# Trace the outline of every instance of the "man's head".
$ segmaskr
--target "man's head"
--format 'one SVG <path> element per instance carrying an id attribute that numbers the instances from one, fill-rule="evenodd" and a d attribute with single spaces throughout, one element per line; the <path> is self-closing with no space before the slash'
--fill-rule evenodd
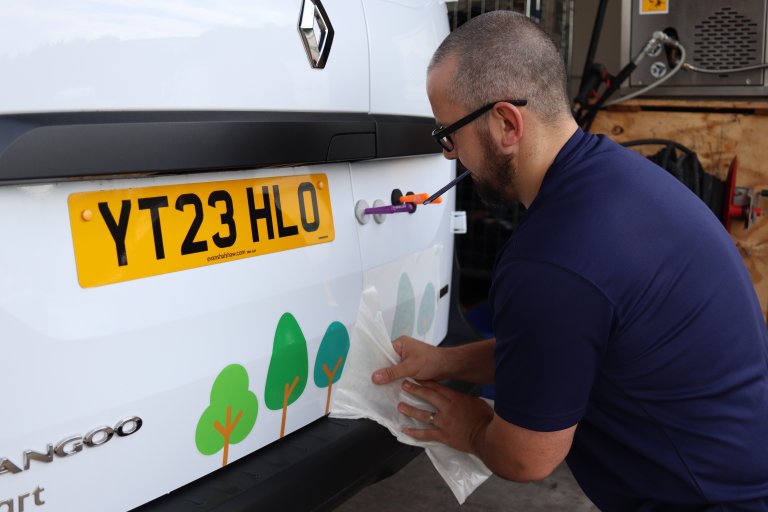
<path id="1" fill-rule="evenodd" d="M 570 115 L 570 108 L 566 88 L 566 75 L 563 60 L 555 43 L 540 27 L 525 16 L 508 11 L 492 11 L 469 21 L 450 34 L 441 44 L 434 54 L 428 68 L 429 73 L 449 58 L 457 58 L 453 80 L 447 84 L 449 96 L 468 110 L 472 111 L 490 102 L 516 98 L 525 98 L 528 102 L 527 107 L 545 122 L 553 122 L 565 115 Z"/>
<path id="2" fill-rule="evenodd" d="M 546 132 L 555 131 L 572 122 L 566 88 L 566 77 L 563 60 L 556 45 L 546 33 L 526 17 L 506 11 L 494 11 L 472 19 L 450 34 L 435 52 L 428 68 L 428 93 L 437 121 L 447 126 L 488 104 L 495 104 L 486 113 L 449 135 L 450 142 L 444 156 L 459 159 L 471 170 L 480 193 L 488 202 L 501 203 L 522 198 L 516 171 L 520 163 L 535 164 L 542 145 L 539 141 Z M 523 141 L 524 125 L 529 133 L 536 134 Z M 515 105 L 508 100 L 526 100 Z"/>

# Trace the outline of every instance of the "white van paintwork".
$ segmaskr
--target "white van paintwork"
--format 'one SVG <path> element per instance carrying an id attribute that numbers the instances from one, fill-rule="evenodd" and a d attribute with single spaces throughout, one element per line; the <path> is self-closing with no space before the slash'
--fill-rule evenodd
<path id="1" fill-rule="evenodd" d="M 136 415 L 144 421 L 139 431 L 46 463 L 33 460 L 20 474 L 0 473 L 0 504 L 24 502 L 26 511 L 128 510 L 221 468 L 221 454 L 203 455 L 195 446 L 195 428 L 210 400 L 212 385 L 223 368 L 235 363 L 245 368 L 259 407 L 255 425 L 245 439 L 229 446 L 229 463 L 278 439 L 282 412 L 265 407 L 264 393 L 276 325 L 286 311 L 294 316 L 306 338 L 310 373 L 324 332 L 333 320 L 352 331 L 364 282 L 387 288 L 408 269 L 409 255 L 438 248 L 439 290 L 450 283 L 453 243 L 449 220 L 455 197 L 450 191 L 442 204 L 418 208 L 417 213 L 392 215 L 383 223 L 358 224 L 353 209 L 358 200 L 388 200 L 391 190 L 433 192 L 453 177 L 456 167 L 437 154 L 374 161 L 161 176 L 122 177 L 23 184 L 0 184 L 0 224 L 5 242 L 0 255 L 0 346 L 6 390 L 0 398 L 0 456 L 20 466 L 25 449 L 43 453 L 48 445 Z M 296 27 L 302 0 L 153 1 L 85 0 L 75 3 L 35 0 L 0 5 L 0 114 L 143 110 L 257 110 L 343 112 L 431 116 L 424 85 L 427 59 L 448 30 L 444 4 L 434 1 L 324 0 L 336 34 L 325 70 L 310 68 Z M 90 288 L 79 286 L 67 200 L 74 193 L 307 174 L 327 174 L 335 232 L 334 242 Z M 308 381 L 300 398 L 287 409 L 287 434 L 323 416 L 327 391 Z M 447 332 L 448 297 L 438 299 L 434 324 L 424 337 L 438 344 Z M 389 319 L 398 304 L 382 304 Z M 414 290 L 417 305 L 425 287 Z M 45 505 L 35 505 L 35 489 L 39 495 Z"/>

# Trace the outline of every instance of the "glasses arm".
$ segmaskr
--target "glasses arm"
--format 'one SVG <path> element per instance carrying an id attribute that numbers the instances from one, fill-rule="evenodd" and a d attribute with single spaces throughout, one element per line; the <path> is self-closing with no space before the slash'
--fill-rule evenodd
<path id="1" fill-rule="evenodd" d="M 452 124 L 438 131 L 434 132 L 433 136 L 437 139 L 442 138 L 452 133 L 473 121 L 492 108 L 495 104 L 495 103 L 484 106 Z"/>
<path id="2" fill-rule="evenodd" d="M 436 139 L 440 139 L 459 129 L 473 121 L 494 107 L 498 102 L 493 102 L 488 104 L 487 104 L 454 123 L 433 133 L 433 137 Z M 523 100 L 512 99 L 514 100 L 505 100 L 500 102 L 510 103 L 515 106 L 523 106 L 527 105 L 527 100 L 521 99 Z"/>

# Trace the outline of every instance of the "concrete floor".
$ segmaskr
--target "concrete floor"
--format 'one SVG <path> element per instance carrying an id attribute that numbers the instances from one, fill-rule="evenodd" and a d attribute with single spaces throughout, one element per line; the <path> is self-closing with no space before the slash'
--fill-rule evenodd
<path id="1" fill-rule="evenodd" d="M 493 475 L 471 495 L 461 507 L 450 490 L 434 468 L 426 455 L 422 453 L 395 475 L 368 487 L 337 508 L 335 512 L 357 512 L 363 510 L 370 512 L 412 512 L 457 511 L 461 512 L 478 511 L 493 512 L 497 511 L 556 512 L 564 511 L 575 512 L 594 512 L 598 510 L 583 493 L 565 464 L 561 465 L 550 477 L 540 482 L 525 484 L 510 482 Z"/>

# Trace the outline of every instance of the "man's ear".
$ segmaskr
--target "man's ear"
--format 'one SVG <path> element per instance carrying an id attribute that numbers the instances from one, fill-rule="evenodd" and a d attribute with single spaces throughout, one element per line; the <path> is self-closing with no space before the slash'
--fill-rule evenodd
<path id="1" fill-rule="evenodd" d="M 491 112 L 491 123 L 497 139 L 500 143 L 502 148 L 510 148 L 517 145 L 522 137 L 523 133 L 523 119 L 520 110 L 515 106 L 509 103 L 499 102 L 493 108 Z"/>

